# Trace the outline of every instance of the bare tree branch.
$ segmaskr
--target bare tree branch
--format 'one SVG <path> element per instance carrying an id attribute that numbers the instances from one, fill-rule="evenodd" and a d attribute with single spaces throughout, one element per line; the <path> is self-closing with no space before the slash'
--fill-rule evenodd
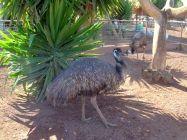
<path id="1" fill-rule="evenodd" d="M 163 9 L 162 10 L 162 11 L 166 11 L 168 16 L 167 18 L 170 19 L 183 17 L 187 15 L 187 6 L 183 6 L 178 8 L 171 8 L 174 7 L 174 0 L 167 0 L 167 1 Z"/>
<path id="2" fill-rule="evenodd" d="M 141 6 L 146 13 L 148 13 L 148 15 L 152 17 L 156 20 L 160 18 L 162 16 L 161 13 L 160 9 L 158 9 L 155 5 L 150 2 L 150 0 L 138 0 Z"/>
<path id="3" fill-rule="evenodd" d="M 166 35 L 167 23 L 168 19 L 170 19 L 182 17 L 187 15 L 187 6 L 183 6 L 179 8 L 173 8 L 174 6 L 174 0 L 167 0 L 165 5 L 163 9 L 162 10 L 158 9 L 155 5 L 152 4 L 150 0 L 138 0 L 142 8 L 148 15 L 153 17 L 155 21 L 154 36 L 153 40 L 152 57 L 151 67 L 160 71 L 164 71 L 166 66 Z"/>
<path id="4" fill-rule="evenodd" d="M 187 15 L 187 6 L 181 6 L 183 7 L 175 8 L 170 8 L 167 10 L 168 14 L 168 19 L 178 18 L 183 17 Z"/>

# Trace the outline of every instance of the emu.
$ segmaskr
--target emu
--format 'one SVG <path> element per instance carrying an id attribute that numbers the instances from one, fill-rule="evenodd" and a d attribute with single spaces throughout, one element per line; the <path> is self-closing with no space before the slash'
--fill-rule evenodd
<path id="1" fill-rule="evenodd" d="M 57 76 L 51 83 L 48 87 L 46 91 L 47 99 L 49 101 L 53 101 L 54 105 L 57 101 L 66 103 L 69 100 L 74 98 L 78 96 L 81 96 L 82 104 L 82 122 L 86 122 L 90 120 L 92 118 L 85 118 L 85 100 L 86 96 L 90 96 L 91 102 L 91 103 L 94 107 L 99 115 L 101 119 L 107 128 L 110 126 L 116 126 L 116 124 L 111 124 L 113 123 L 108 122 L 100 110 L 97 104 L 96 97 L 98 94 L 105 93 L 116 90 L 119 86 L 125 82 L 127 65 L 121 57 L 121 56 L 125 54 L 119 48 L 115 48 L 113 51 L 113 55 L 116 61 L 116 66 L 114 66 L 107 62 L 96 58 L 81 58 L 75 61 Z"/>
<path id="2" fill-rule="evenodd" d="M 144 56 L 145 52 L 145 48 L 147 45 L 147 41 L 146 34 L 145 34 L 140 31 L 135 34 L 134 35 L 131 40 L 130 46 L 132 54 L 134 54 L 135 50 L 137 54 L 137 60 L 138 58 L 138 49 L 141 48 L 143 49 L 143 60 L 146 58 Z"/>

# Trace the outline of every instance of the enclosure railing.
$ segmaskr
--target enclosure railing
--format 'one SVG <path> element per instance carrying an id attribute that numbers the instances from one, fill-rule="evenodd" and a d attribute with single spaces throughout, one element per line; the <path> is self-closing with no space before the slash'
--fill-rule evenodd
<path id="1" fill-rule="evenodd" d="M 98 20 L 98 22 L 103 22 L 104 24 L 101 30 L 100 29 L 100 34 L 102 37 L 104 42 L 106 42 L 106 44 L 117 44 L 115 43 L 121 44 L 129 44 L 133 35 L 137 32 L 137 24 L 141 23 L 143 25 L 145 33 L 146 32 L 147 33 L 148 43 L 152 44 L 152 40 L 154 33 L 154 21 L 146 21 L 138 20 L 140 21 L 134 20 Z M 180 43 L 187 44 L 187 23 L 175 21 L 168 21 L 167 29 L 166 34 L 167 32 L 166 38 L 168 43 L 169 42 Z M 16 26 L 13 25 L 15 24 L 11 24 L 10 20 L 0 20 L 0 30 L 7 34 L 8 34 L 7 29 L 16 30 L 17 30 Z M 111 26 L 109 22 L 111 22 L 113 25 L 117 33 L 118 38 L 115 37 L 112 30 Z M 1 37 L 0 35 L 0 39 L 3 39 L 2 35 Z"/>
<path id="2" fill-rule="evenodd" d="M 4 32 L 5 34 L 9 34 L 8 33 L 7 29 L 10 29 L 15 31 L 16 30 L 17 30 L 16 26 L 12 23 L 11 22 L 10 20 L 0 20 L 0 30 Z M 2 39 L 2 36 L 0 36 L 0 39 Z"/>
<path id="3" fill-rule="evenodd" d="M 144 28 L 144 32 L 147 34 L 148 42 L 148 43 L 152 44 L 153 37 L 154 33 L 154 29 L 155 23 L 152 19 L 152 21 L 146 21 L 138 20 L 140 21 L 134 20 L 99 20 L 99 22 L 103 22 L 104 24 L 104 25 L 101 30 L 101 34 L 104 42 L 109 45 L 110 44 L 121 44 L 121 45 L 125 44 L 129 44 L 133 35 L 138 31 L 137 26 L 138 24 L 142 24 Z M 168 23 L 166 33 L 166 37 L 167 43 L 180 43 L 187 44 L 187 31 L 185 27 L 187 27 L 187 23 L 178 21 L 168 21 Z M 112 23 L 117 33 L 118 38 L 115 36 L 112 30 L 110 22 Z"/>

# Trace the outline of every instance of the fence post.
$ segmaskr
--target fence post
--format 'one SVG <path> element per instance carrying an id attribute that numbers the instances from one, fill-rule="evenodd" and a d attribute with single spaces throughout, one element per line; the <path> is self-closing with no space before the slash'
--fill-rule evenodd
<path id="1" fill-rule="evenodd" d="M 137 18 L 138 18 L 136 13 L 136 32 L 137 30 Z"/>
<path id="2" fill-rule="evenodd" d="M 180 41 L 180 45 L 181 47 L 182 39 L 182 30 L 183 32 L 182 27 L 182 22 L 181 24 L 181 32 Z"/>
<path id="3" fill-rule="evenodd" d="M 104 27 L 105 23 L 102 27 L 102 39 L 104 39 Z M 104 46 L 103 44 L 102 47 Z"/>
<path id="4" fill-rule="evenodd" d="M 148 34 L 147 30 L 148 26 L 148 21 L 144 21 L 146 22 L 146 38 Z"/>

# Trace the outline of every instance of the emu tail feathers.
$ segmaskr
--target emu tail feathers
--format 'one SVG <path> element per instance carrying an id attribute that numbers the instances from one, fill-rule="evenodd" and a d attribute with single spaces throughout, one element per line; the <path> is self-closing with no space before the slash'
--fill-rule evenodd
<path id="1" fill-rule="evenodd" d="M 70 79 L 64 79 L 64 75 L 60 75 L 58 76 L 57 76 L 48 87 L 46 91 L 47 100 L 53 102 L 54 106 L 58 103 L 62 103 L 66 102 L 71 99 L 77 96 L 75 90 L 76 89 L 75 86 L 76 85 L 74 81 L 74 80 L 71 79 L 71 82 Z"/>

